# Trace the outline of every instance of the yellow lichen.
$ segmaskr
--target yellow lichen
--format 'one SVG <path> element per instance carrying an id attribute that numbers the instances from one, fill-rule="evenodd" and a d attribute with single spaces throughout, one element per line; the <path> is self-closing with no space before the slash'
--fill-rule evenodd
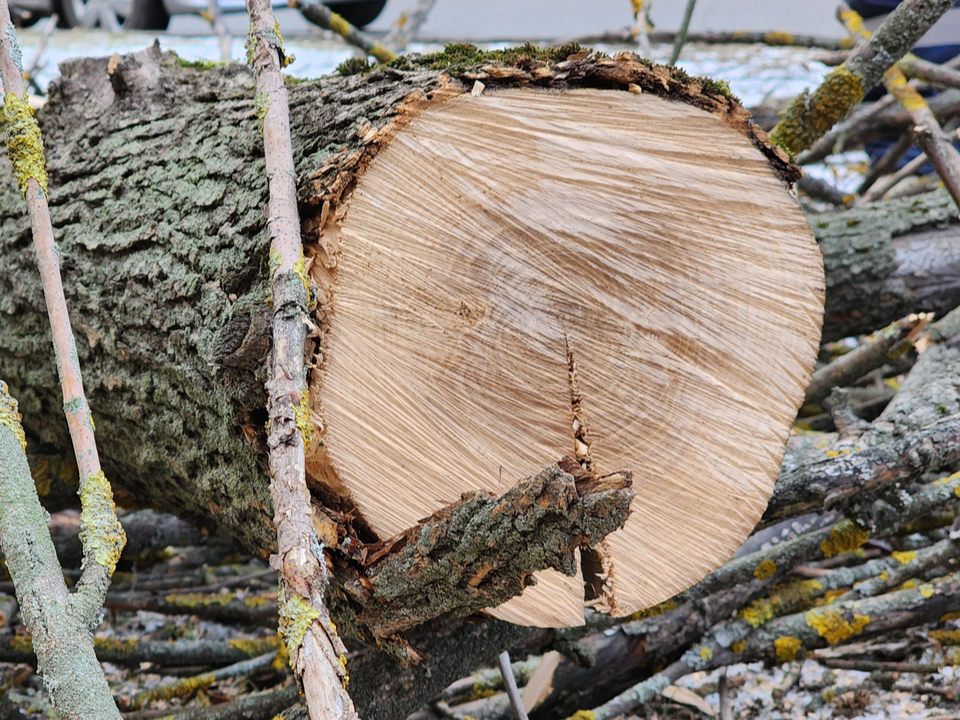
<path id="1" fill-rule="evenodd" d="M 764 34 L 764 43 L 773 46 L 789 46 L 794 44 L 794 37 L 791 33 L 780 31 L 772 31 Z"/>
<path id="2" fill-rule="evenodd" d="M 260 132 L 263 133 L 263 126 L 265 117 L 269 109 L 269 99 L 267 95 L 258 91 L 255 96 L 255 111 L 258 122 Z M 273 259 L 272 255 L 275 251 L 271 248 L 271 266 Z"/>
<path id="3" fill-rule="evenodd" d="M 753 574 L 757 579 L 762 580 L 769 578 L 776 573 L 777 568 L 775 563 L 769 559 L 765 559 L 755 569 Z"/>
<path id="4" fill-rule="evenodd" d="M 806 613 L 805 617 L 807 625 L 813 628 L 830 644 L 836 644 L 862 631 L 870 622 L 869 615 L 854 614 L 852 621 L 847 621 L 841 612 L 834 610 L 815 609 Z"/>
<path id="5" fill-rule="evenodd" d="M 165 597 L 165 601 L 170 604 L 186 608 L 191 608 L 199 606 L 206 606 L 219 605 L 223 607 L 227 606 L 236 597 L 234 593 L 206 594 L 196 593 L 187 593 L 183 594 L 170 594 Z"/>
<path id="6" fill-rule="evenodd" d="M 935 630 L 929 632 L 929 637 L 944 645 L 960 645 L 960 630 Z"/>
<path id="7" fill-rule="evenodd" d="M 274 636 L 278 641 L 278 649 L 275 657 L 271 665 L 272 668 L 278 671 L 284 671 L 289 664 L 290 661 L 286 646 L 283 642 L 279 642 L 279 636 Z"/>
<path id="8" fill-rule="evenodd" d="M 41 133 L 33 110 L 25 100 L 12 93 L 7 93 L 4 98 L 4 117 L 6 124 L 8 152 L 21 193 L 25 195 L 29 179 L 35 179 L 45 196 L 47 192 L 47 177 Z"/>
<path id="9" fill-rule="evenodd" d="M 301 246 L 299 259 L 293 264 L 293 271 L 302 282 L 308 300 L 310 296 L 310 283 L 306 269 L 306 263 L 302 248 Z"/>
<path id="10" fill-rule="evenodd" d="M 477 680 L 474 684 L 471 692 L 467 701 L 470 702 L 497 695 L 499 691 L 491 687 L 481 680 Z"/>
<path id="11" fill-rule="evenodd" d="M 573 715 L 569 716 L 566 720 L 595 720 L 596 716 L 595 712 L 587 710 L 577 710 Z"/>
<path id="12" fill-rule="evenodd" d="M 872 34 L 863 25 L 862 18 L 858 12 L 848 9 L 841 12 L 839 16 L 842 23 L 850 33 L 863 39 L 868 39 Z"/>
<path id="13" fill-rule="evenodd" d="M 248 607 L 254 608 L 262 606 L 268 603 L 270 601 L 266 598 L 261 596 L 250 596 L 243 599 L 244 604 Z"/>
<path id="14" fill-rule="evenodd" d="M 849 590 L 845 588 L 840 588 L 827 591 L 822 598 L 822 604 L 830 604 L 841 597 L 846 594 Z M 819 600 L 817 604 L 821 604 Z"/>
<path id="15" fill-rule="evenodd" d="M 49 476 L 45 476 L 39 479 L 35 479 L 35 487 L 39 497 L 46 497 L 50 492 L 52 488 L 52 481 Z"/>
<path id="16" fill-rule="evenodd" d="M 798 638 L 790 636 L 778 638 L 774 641 L 774 646 L 777 658 L 782 662 L 789 662 L 795 660 L 798 653 L 803 647 L 802 641 Z"/>
<path id="17" fill-rule="evenodd" d="M 101 471 L 87 477 L 80 492 L 81 506 L 81 526 L 80 537 L 84 550 L 84 565 L 91 556 L 96 563 L 108 569 L 108 573 L 112 577 L 126 541 L 126 537 L 122 526 L 116 516 L 112 489 L 103 472 Z"/>
<path id="18" fill-rule="evenodd" d="M 343 17 L 336 13 L 331 13 L 330 25 L 329 29 L 344 38 L 350 32 L 351 26 Z"/>
<path id="19" fill-rule="evenodd" d="M 22 416 L 18 411 L 18 405 L 16 400 L 9 394 L 7 384 L 0 380 L 0 424 L 9 428 L 21 445 L 24 451 L 26 450 L 26 441 L 24 432 L 21 423 Z"/>
<path id="20" fill-rule="evenodd" d="M 925 584 L 920 586 L 919 590 L 922 597 L 928 599 L 932 597 L 935 593 L 933 585 Z"/>
<path id="21" fill-rule="evenodd" d="M 822 594 L 823 588 L 822 584 L 814 580 L 803 580 L 778 585 L 771 589 L 770 595 L 752 602 L 737 613 L 738 617 L 742 618 L 754 628 L 758 628 L 778 615 L 784 607 L 790 612 L 794 608 L 810 604 L 817 597 Z"/>
<path id="22" fill-rule="evenodd" d="M 863 99 L 863 89 L 861 78 L 853 74 L 844 64 L 828 74 L 812 96 L 806 92 L 801 93 L 781 114 L 780 120 L 770 135 L 770 141 L 787 151 L 791 158 L 808 148 L 821 137 Z"/>
<path id="23" fill-rule="evenodd" d="M 666 612 L 674 610 L 677 606 L 674 601 L 668 600 L 653 606 L 639 610 L 625 618 L 625 622 L 631 622 L 647 618 L 659 616 Z"/>
<path id="24" fill-rule="evenodd" d="M 882 581 L 886 581 L 889 580 L 890 576 L 888 571 L 885 570 L 880 573 L 879 577 Z"/>
<path id="25" fill-rule="evenodd" d="M 302 595 L 296 594 L 287 599 L 282 586 L 278 596 L 279 612 L 279 631 L 288 655 L 291 659 L 291 663 L 302 643 L 304 637 L 314 621 L 321 617 L 320 611 L 312 607 Z"/>
<path id="26" fill-rule="evenodd" d="M 895 551 L 891 553 L 892 557 L 899 561 L 900 565 L 905 565 L 910 562 L 916 559 L 916 551 Z"/>
<path id="27" fill-rule="evenodd" d="M 928 108 L 926 101 L 915 88 L 909 85 L 907 78 L 897 66 L 893 66 L 884 74 L 884 83 L 888 91 L 893 95 L 903 108 L 909 112 L 921 111 Z"/>
<path id="28" fill-rule="evenodd" d="M 775 616 L 775 612 L 773 604 L 766 598 L 762 598 L 752 602 L 737 613 L 738 617 L 742 618 L 754 628 L 758 628 Z"/>
<path id="29" fill-rule="evenodd" d="M 910 579 L 901 584 L 899 590 L 913 589 L 919 586 L 918 581 L 914 579 Z"/>
<path id="30" fill-rule="evenodd" d="M 746 646 L 746 640 L 741 640 L 732 644 L 730 649 L 735 653 L 739 653 L 743 652 Z"/>
<path id="31" fill-rule="evenodd" d="M 701 658 L 706 661 L 712 660 L 713 656 L 713 652 L 711 648 L 707 647 L 701 647 L 699 654 Z"/>
<path id="32" fill-rule="evenodd" d="M 295 56 L 291 55 L 288 56 L 283 45 L 283 41 L 278 20 L 275 20 L 275 24 L 274 31 L 276 35 L 277 43 L 277 50 L 281 68 L 285 68 L 295 61 Z"/>
<path id="33" fill-rule="evenodd" d="M 341 654 L 338 658 L 338 663 L 340 667 L 341 671 L 341 687 L 345 690 L 349 682 L 349 676 L 347 673 L 347 658 L 346 654 Z"/>
<path id="34" fill-rule="evenodd" d="M 952 612 L 942 615 L 938 622 L 945 622 L 953 620 L 957 620 L 960 619 L 960 612 Z"/>
<path id="35" fill-rule="evenodd" d="M 139 707 L 145 704 L 161 700 L 168 700 L 183 697 L 215 683 L 217 678 L 212 674 L 202 674 L 180 680 L 171 684 L 144 691 L 136 695 L 134 704 Z"/>
<path id="36" fill-rule="evenodd" d="M 27 634 L 15 634 L 10 643 L 11 647 L 17 652 L 22 654 L 33 653 L 32 637 Z"/>
<path id="37" fill-rule="evenodd" d="M 825 557 L 829 558 L 845 552 L 849 552 L 860 548 L 870 537 L 869 531 L 863 530 L 849 520 L 844 520 L 832 528 L 829 538 L 822 541 L 820 547 Z"/>
<path id="38" fill-rule="evenodd" d="M 313 425 L 310 416 L 308 389 L 304 388 L 301 392 L 301 397 L 299 402 L 295 407 L 296 424 L 300 431 L 303 438 L 304 445 L 308 446 L 312 440 Z"/>
<path id="39" fill-rule="evenodd" d="M 236 639 L 228 641 L 230 645 L 251 658 L 259 656 L 279 647 L 279 640 L 278 636 L 274 635 L 269 637 L 259 639 L 245 640 Z"/>
<path id="40" fill-rule="evenodd" d="M 111 637 L 105 638 L 99 638 L 95 637 L 93 640 L 94 647 L 103 650 L 108 651 L 114 656 L 127 657 L 137 650 L 140 644 L 138 639 L 123 640 Z"/>

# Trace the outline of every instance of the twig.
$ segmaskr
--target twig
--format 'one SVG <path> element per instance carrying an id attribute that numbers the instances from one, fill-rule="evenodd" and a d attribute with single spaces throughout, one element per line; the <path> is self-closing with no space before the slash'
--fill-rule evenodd
<path id="1" fill-rule="evenodd" d="M 919 576 L 932 568 L 947 564 L 960 553 L 960 545 L 949 538 L 917 551 L 893 553 L 899 564 L 891 567 L 878 575 L 860 583 L 849 592 L 847 599 L 872 597 L 894 589 L 906 581 Z"/>
<path id="2" fill-rule="evenodd" d="M 650 37 L 650 27 L 649 16 L 651 0 L 632 0 L 632 7 L 635 23 L 635 27 L 631 33 L 637 45 L 638 50 L 643 57 L 650 57 L 652 52 Z"/>
<path id="3" fill-rule="evenodd" d="M 674 40 L 670 58 L 668 65 L 675 65 L 680 55 L 683 46 L 686 40 L 687 33 L 696 2 L 696 0 L 687 0 L 679 29 Z"/>
<path id="4" fill-rule="evenodd" d="M 138 709 L 157 700 L 169 700 L 173 698 L 181 698 L 221 680 L 249 674 L 257 670 L 270 666 L 277 656 L 277 652 L 273 651 L 255 658 L 244 660 L 212 672 L 178 680 L 166 685 L 154 689 L 141 691 L 135 694 L 131 701 L 131 709 Z"/>
<path id="5" fill-rule="evenodd" d="M 884 96 L 874 103 L 861 105 L 852 110 L 847 118 L 822 135 L 810 148 L 798 154 L 795 160 L 798 164 L 805 165 L 819 162 L 832 153 L 843 149 L 845 138 L 855 133 L 859 128 L 873 124 L 878 115 L 894 105 L 894 99 L 889 96 Z"/>
<path id="6" fill-rule="evenodd" d="M 36 76 L 41 68 L 39 64 L 48 42 L 50 36 L 58 23 L 59 17 L 55 12 L 47 20 L 41 31 L 41 34 L 30 63 L 23 72 L 23 78 L 34 91 L 39 94 L 44 94 L 36 80 Z"/>
<path id="7" fill-rule="evenodd" d="M 838 188 L 818 178 L 805 174 L 796 184 L 796 188 L 812 199 L 838 206 L 845 205 L 846 197 Z"/>
<path id="8" fill-rule="evenodd" d="M 727 668 L 723 667 L 720 672 L 719 685 L 718 689 L 720 712 L 720 720 L 733 720 L 728 678 L 727 675 Z"/>
<path id="9" fill-rule="evenodd" d="M 762 522 L 768 525 L 799 514 L 829 509 L 862 490 L 916 479 L 926 471 L 939 468 L 960 460 L 960 416 L 951 416 L 924 429 L 903 434 L 884 443 L 822 461 L 780 475 Z"/>
<path id="10" fill-rule="evenodd" d="M 63 406 L 80 473 L 81 537 L 84 548 L 84 564 L 76 593 L 62 600 L 73 621 L 84 627 L 94 627 L 98 621 L 102 603 L 125 542 L 124 532 L 116 517 L 111 487 L 101 469 L 95 440 L 93 419 L 85 396 L 76 348 L 65 300 L 47 200 L 47 179 L 42 141 L 38 125 L 24 97 L 22 58 L 6 0 L 0 0 L 0 79 L 6 92 L 4 99 L 8 152 L 19 187 L 26 200 L 54 344 L 63 395 Z M 35 636 L 41 670 L 51 678 L 48 687 L 55 689 L 60 701 L 67 704 L 59 709 L 68 716 L 89 712 L 76 702 L 84 703 L 89 691 L 98 699 L 106 687 L 101 670 L 93 671 L 103 686 L 84 692 L 66 689 L 77 674 L 66 670 L 71 658 L 64 658 L 61 640 L 36 625 L 49 610 L 43 607 L 44 599 L 37 595 L 33 605 L 20 603 L 25 622 L 39 631 Z M 111 700 L 103 703 L 103 717 L 114 717 L 118 714 Z M 61 622 L 48 627 L 65 628 Z"/>
<path id="11" fill-rule="evenodd" d="M 898 64 L 890 66 L 883 75 L 883 82 L 888 91 L 910 115 L 916 126 L 914 131 L 917 142 L 926 155 L 937 172 L 954 201 L 960 210 L 960 154 L 952 144 L 952 139 L 944 132 L 924 98 L 908 81 Z M 848 30 L 869 42 L 871 35 L 863 27 L 861 18 L 856 12 L 841 4 L 838 10 L 838 15 Z M 955 73 L 959 79 L 960 73 Z"/>
<path id="12" fill-rule="evenodd" d="M 780 146 L 792 157 L 807 149 L 856 106 L 870 90 L 880 82 L 884 73 L 897 61 L 902 58 L 938 19 L 952 7 L 952 0 L 905 0 L 890 15 L 881 27 L 868 40 L 858 47 L 842 65 L 830 72 L 812 96 L 804 91 L 781 115 L 781 119 L 770 135 L 771 141 Z"/>
<path id="13" fill-rule="evenodd" d="M 505 651 L 498 655 L 497 659 L 497 663 L 501 673 L 506 691 L 516 720 L 528 720 L 528 716 L 523 704 L 512 669 L 511 665 L 509 652 Z"/>
<path id="14" fill-rule="evenodd" d="M 269 417 L 268 447 L 278 551 L 269 561 L 278 572 L 280 629 L 294 672 L 305 693 L 311 720 L 335 720 L 356 718 L 356 711 L 346 689 L 346 650 L 323 602 L 329 582 L 322 544 L 314 529 L 310 496 L 305 477 L 305 444 L 312 429 L 304 360 L 309 288 L 301 240 L 287 96 L 281 69 L 293 60 L 285 55 L 270 0 L 247 0 L 250 27 L 246 59 L 253 66 L 256 79 L 256 107 L 263 134 L 266 174 L 269 181 L 268 227 L 271 239 L 270 260 L 273 318 L 273 351 L 267 384 Z"/>
<path id="15" fill-rule="evenodd" d="M 855 202 L 855 206 L 861 206 L 875 201 L 883 197 L 903 180 L 917 173 L 921 168 L 928 161 L 925 153 L 921 152 L 919 155 L 904 165 L 901 169 L 889 176 L 883 181 L 878 181 L 865 193 Z"/>
<path id="16" fill-rule="evenodd" d="M 717 32 L 688 32 L 685 42 L 711 44 L 762 44 L 775 47 L 788 47 L 821 48 L 829 50 L 838 50 L 849 49 L 853 46 L 844 39 L 840 39 L 803 35 L 782 31 L 763 31 L 737 30 Z M 567 38 L 553 42 L 552 45 L 556 46 L 575 41 L 584 46 L 603 44 L 616 44 L 629 45 L 636 42 L 635 33 L 631 30 L 626 32 L 607 33 Z M 677 32 L 655 30 L 649 33 L 651 44 L 671 44 L 676 40 Z"/>
<path id="17" fill-rule="evenodd" d="M 45 513 L 40 504 L 25 456 L 26 445 L 16 402 L 8 393 L 6 384 L 0 380 L 0 545 L 5 555 L 7 568 L 16 585 L 22 619 L 32 638 L 37 654 L 38 665 L 51 699 L 62 717 L 78 720 L 82 718 L 119 718 L 108 684 L 94 652 L 90 631 L 95 623 L 87 614 L 77 612 L 76 595 L 71 595 L 66 588 L 46 524 Z"/>
<path id="18" fill-rule="evenodd" d="M 232 59 L 232 38 L 227 28 L 222 19 L 222 12 L 217 0 L 208 0 L 208 5 L 206 10 L 200 13 L 203 18 L 209 22 L 218 38 L 221 60 L 223 62 L 230 62 Z"/>
<path id="19" fill-rule="evenodd" d="M 915 340 L 922 330 L 932 318 L 928 316 L 911 315 L 876 333 L 869 341 L 862 344 L 851 352 L 841 356 L 829 364 L 814 373 L 804 399 L 804 405 L 816 404 L 827 398 L 834 387 L 847 385 L 873 370 L 898 357 L 912 348 Z"/>
<path id="20" fill-rule="evenodd" d="M 951 87 L 960 88 L 960 71 L 953 68 L 940 65 L 915 57 L 909 57 L 901 60 L 898 65 L 906 76 L 919 79 L 931 84 Z"/>
<path id="21" fill-rule="evenodd" d="M 299 9 L 307 20 L 323 28 L 331 31 L 339 35 L 350 44 L 360 49 L 381 63 L 387 63 L 397 58 L 397 54 L 390 49 L 354 27 L 339 15 L 333 12 L 324 5 L 314 0 L 289 0 L 290 6 Z"/>
<path id="22" fill-rule="evenodd" d="M 450 685 L 440 694 L 439 699 L 449 703 L 460 704 L 466 698 L 478 694 L 491 694 L 499 692 L 504 689 L 502 673 L 497 669 L 490 668 L 479 670 L 472 675 Z M 542 662 L 542 658 L 533 658 L 527 660 L 512 662 L 511 666 L 514 677 L 519 685 L 527 685 L 533 674 Z"/>
<path id="23" fill-rule="evenodd" d="M 384 45 L 397 53 L 402 53 L 406 47 L 416 36 L 436 2 L 436 0 L 419 0 L 412 12 L 408 13 L 402 13 L 384 39 Z"/>
<path id="24" fill-rule="evenodd" d="M 896 164 L 914 143 L 914 136 L 912 129 L 901 134 L 898 140 L 886 150 L 879 160 L 872 164 L 856 191 L 856 195 L 862 195 L 867 192 L 880 177 L 895 169 Z"/>
<path id="25" fill-rule="evenodd" d="M 81 521 L 81 537 L 84 547 L 84 568 L 77 596 L 78 609 L 92 622 L 99 614 L 103 599 L 125 542 L 124 532 L 115 515 L 112 491 L 101 469 L 94 433 L 94 422 L 84 393 L 81 373 L 59 270 L 59 256 L 56 249 L 47 201 L 47 179 L 41 136 L 33 112 L 23 99 L 21 54 L 5 0 L 0 0 L 0 78 L 6 91 L 4 109 L 7 125 L 8 151 L 19 187 L 26 200 L 53 338 L 63 395 L 63 405 L 80 473 Z"/>
<path id="26" fill-rule="evenodd" d="M 202 618 L 221 621 L 236 622 L 267 627 L 274 627 L 277 620 L 278 602 L 272 595 L 252 595 L 239 598 L 236 593 L 205 594 L 199 593 L 173 593 L 162 596 L 146 593 L 119 592 L 107 594 L 104 607 L 117 610 L 141 610 L 171 615 L 195 615 Z"/>

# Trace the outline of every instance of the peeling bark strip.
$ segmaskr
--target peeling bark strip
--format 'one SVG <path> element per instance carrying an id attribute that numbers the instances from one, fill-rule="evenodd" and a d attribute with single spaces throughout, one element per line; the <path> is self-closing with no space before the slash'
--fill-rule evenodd
<path id="1" fill-rule="evenodd" d="M 279 630 L 299 684 L 304 688 L 311 720 L 347 720 L 358 717 L 346 688 L 346 651 L 323 601 L 329 584 L 323 550 L 312 525 L 312 510 L 305 475 L 305 448 L 312 426 L 309 419 L 305 365 L 308 283 L 301 240 L 287 94 L 281 69 L 293 60 L 286 56 L 269 0 L 247 0 L 251 28 L 247 42 L 248 62 L 255 69 L 257 114 L 264 139 L 264 152 L 269 183 L 268 229 L 271 237 L 270 260 L 273 318 L 273 351 L 267 385 L 270 420 L 268 443 L 278 551 L 269 560 L 279 574 Z"/>
<path id="2" fill-rule="evenodd" d="M 461 616 L 499 605 L 520 593 L 533 572 L 550 567 L 571 577 L 577 572 L 576 549 L 595 545 L 625 522 L 633 496 L 629 472 L 599 482 L 582 472 L 580 481 L 555 464 L 496 499 L 475 491 L 401 535 L 363 550 L 367 569 L 342 585 L 349 601 L 360 606 L 356 619 L 379 640 L 403 632 L 449 612 Z M 576 461 L 569 457 L 560 465 L 578 473 Z"/>

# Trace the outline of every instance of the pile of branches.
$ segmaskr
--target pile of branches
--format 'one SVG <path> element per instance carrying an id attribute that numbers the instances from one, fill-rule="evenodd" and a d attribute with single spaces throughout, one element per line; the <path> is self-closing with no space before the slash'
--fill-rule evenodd
<path id="1" fill-rule="evenodd" d="M 760 528 L 735 558 L 693 587 L 661 605 L 640 612 L 618 625 L 600 615 L 589 616 L 586 631 L 559 631 L 552 642 L 566 657 L 538 675 L 537 667 L 553 662 L 550 657 L 516 664 L 515 673 L 533 688 L 525 695 L 533 718 L 560 719 L 584 710 L 600 720 L 637 713 L 686 674 L 743 663 L 784 663 L 810 658 L 834 668 L 927 673 L 959 661 L 960 575 L 957 515 L 960 499 L 960 426 L 960 311 L 930 325 L 930 315 L 913 315 L 862 338 L 827 343 L 785 457 L 776 489 Z M 498 675 L 489 670 L 450 686 L 417 715 L 421 718 L 508 718 L 513 716 Z M 848 654 L 837 651 L 843 645 L 856 645 Z M 810 430 L 813 424 L 830 430 Z"/>

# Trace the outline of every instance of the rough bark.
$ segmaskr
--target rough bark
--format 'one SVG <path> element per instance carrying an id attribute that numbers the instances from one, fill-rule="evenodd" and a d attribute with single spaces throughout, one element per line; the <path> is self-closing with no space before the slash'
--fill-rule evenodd
<path id="1" fill-rule="evenodd" d="M 924 196 L 888 202 L 843 212 L 812 216 L 809 221 L 823 253 L 826 281 L 826 296 L 823 341 L 829 341 L 850 335 L 869 333 L 913 312 L 933 312 L 940 316 L 960 304 L 960 285 L 957 281 L 960 258 L 958 251 L 960 234 L 956 209 L 946 191 L 939 190 Z"/>

